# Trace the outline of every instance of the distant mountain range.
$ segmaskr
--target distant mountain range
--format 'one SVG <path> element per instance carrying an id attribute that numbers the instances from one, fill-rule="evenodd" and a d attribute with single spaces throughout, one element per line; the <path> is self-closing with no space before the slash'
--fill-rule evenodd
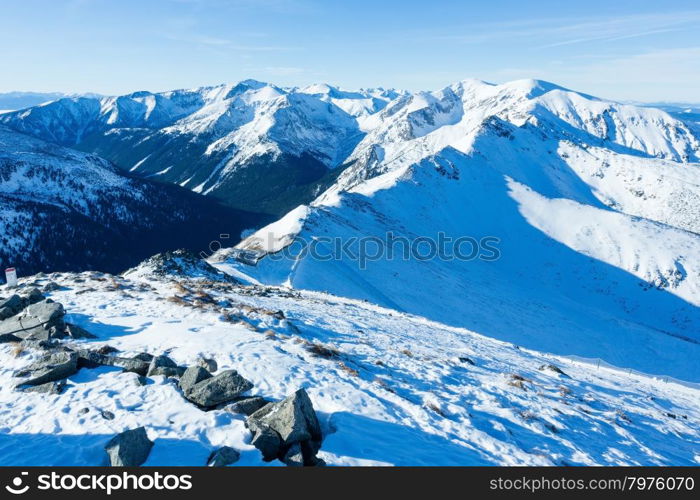
<path id="1" fill-rule="evenodd" d="M 15 266 L 22 275 L 42 271 L 99 269 L 116 273 L 163 249 L 184 247 L 197 251 L 208 251 L 210 242 L 220 240 L 220 234 L 229 234 L 230 241 L 237 241 L 241 230 L 256 226 L 269 219 L 222 206 L 214 200 L 177 187 L 134 178 L 123 173 L 107 161 L 94 155 L 69 149 L 21 134 L 0 126 L 0 268 Z"/>

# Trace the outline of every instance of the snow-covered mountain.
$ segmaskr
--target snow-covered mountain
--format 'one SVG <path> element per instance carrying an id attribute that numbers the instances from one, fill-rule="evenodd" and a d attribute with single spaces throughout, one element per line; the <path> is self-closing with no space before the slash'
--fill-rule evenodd
<path id="1" fill-rule="evenodd" d="M 247 227 L 261 223 L 258 216 L 222 207 L 215 201 L 180 188 L 128 177 L 107 161 L 98 157 L 45 142 L 0 126 L 0 267 L 18 266 L 20 274 L 59 269 L 70 270 L 97 269 L 120 271 L 161 250 L 182 247 L 203 251 L 224 232 L 235 238 Z"/>
<path id="2" fill-rule="evenodd" d="M 308 202 L 331 183 L 340 165 L 364 135 L 364 121 L 399 96 L 398 92 L 380 89 L 349 92 L 325 85 L 286 89 L 248 79 L 237 84 L 161 93 L 139 92 L 124 96 L 97 98 L 67 98 L 29 109 L 1 115 L 0 122 L 14 129 L 48 141 L 98 154 L 134 174 L 180 185 L 196 192 L 213 196 L 236 208 L 282 214 L 302 202 Z"/>
<path id="3" fill-rule="evenodd" d="M 242 242 L 238 249 L 267 253 L 251 272 L 260 281 L 360 298 L 547 352 L 602 358 L 613 364 L 700 381 L 700 204 L 700 140 L 687 125 L 662 111 L 605 101 L 544 82 L 527 80 L 494 85 L 468 79 L 439 91 L 400 96 L 365 121 L 366 134 L 345 161 L 346 167 L 333 185 L 308 206 L 300 207 Z M 306 242 L 372 236 L 385 240 L 388 233 L 409 239 L 449 237 L 498 238 L 498 259 L 405 259 L 385 256 L 367 262 L 364 271 L 352 256 L 338 254 L 329 242 L 327 252 L 338 258 L 277 259 L 279 252 L 297 238 Z M 222 268 L 239 266 L 228 251 L 220 251 L 214 258 Z"/>

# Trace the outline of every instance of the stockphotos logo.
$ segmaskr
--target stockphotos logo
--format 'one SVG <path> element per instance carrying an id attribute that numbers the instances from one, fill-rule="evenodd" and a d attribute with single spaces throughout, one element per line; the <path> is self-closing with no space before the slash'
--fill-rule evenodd
<path id="1" fill-rule="evenodd" d="M 13 478 L 11 485 L 6 485 L 5 488 L 8 492 L 16 495 L 20 495 L 26 493 L 29 489 L 29 485 L 24 485 L 24 477 L 28 476 L 28 472 L 21 472 L 21 475 Z"/>
<path id="2" fill-rule="evenodd" d="M 192 475 L 163 474 L 159 472 L 140 474 L 136 474 L 125 472 L 118 474 L 61 474 L 53 472 L 37 476 L 37 482 L 36 489 L 43 491 L 68 491 L 77 490 L 99 492 L 104 492 L 109 495 L 116 491 L 157 491 L 192 490 Z M 25 484 L 29 472 L 22 472 L 20 476 L 13 478 L 11 484 L 4 486 L 8 492 L 15 495 L 21 495 L 30 490 L 29 484 Z"/>

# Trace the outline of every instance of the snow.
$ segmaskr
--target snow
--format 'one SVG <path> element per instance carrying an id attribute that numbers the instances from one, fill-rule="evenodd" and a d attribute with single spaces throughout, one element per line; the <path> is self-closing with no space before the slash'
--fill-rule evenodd
<path id="1" fill-rule="evenodd" d="M 99 336 L 98 340 L 81 342 L 95 347 L 106 343 L 126 352 L 168 353 L 178 363 L 191 364 L 200 356 L 215 357 L 221 369 L 234 368 L 255 384 L 252 393 L 279 400 L 300 387 L 307 388 L 326 434 L 320 455 L 331 465 L 466 465 L 489 464 L 518 465 L 637 465 L 697 465 L 700 401 L 697 387 L 524 349 L 471 332 L 366 303 L 315 292 L 297 292 L 281 289 L 217 284 L 182 278 L 184 288 L 209 292 L 226 310 L 242 315 L 243 323 L 225 322 L 215 306 L 191 307 L 164 300 L 183 291 L 172 282 L 143 274 L 132 279 L 115 278 L 116 290 L 110 277 L 84 272 L 79 283 L 74 275 L 54 275 L 40 281 L 54 280 L 64 287 L 51 296 L 65 305 L 71 320 Z M 243 452 L 237 465 L 265 465 L 252 445 L 242 417 L 220 410 L 205 412 L 184 401 L 174 383 L 157 376 L 141 387 L 134 376 L 106 368 L 82 370 L 69 379 L 70 386 L 62 396 L 13 393 L 11 373 L 36 357 L 29 351 L 15 357 L 7 344 L 0 345 L 0 417 L 0 465 L 97 465 L 105 462 L 104 445 L 117 432 L 144 424 L 155 445 L 146 465 L 202 465 L 213 448 L 227 444 Z M 335 347 L 341 354 L 337 359 L 316 358 L 304 348 L 306 341 Z M 265 311 L 283 310 L 287 319 L 279 321 Z M 551 364 L 558 366 L 566 375 L 539 368 Z M 114 413 L 114 420 L 105 420 L 99 413 L 104 410 Z M 512 376 L 524 377 L 522 389 Z"/>

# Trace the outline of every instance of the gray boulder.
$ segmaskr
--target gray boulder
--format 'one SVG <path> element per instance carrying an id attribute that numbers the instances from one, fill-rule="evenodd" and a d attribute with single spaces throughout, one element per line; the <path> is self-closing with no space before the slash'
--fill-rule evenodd
<path id="1" fill-rule="evenodd" d="M 241 376 L 234 370 L 227 370 L 213 377 L 204 379 L 193 386 L 185 393 L 185 397 L 192 402 L 204 408 L 209 408 L 235 400 L 239 396 L 252 388 L 253 384 Z"/>
<path id="2" fill-rule="evenodd" d="M 259 396 L 255 396 L 253 397 L 248 397 L 239 399 L 226 407 L 226 410 L 233 413 L 242 414 L 247 416 L 251 415 L 271 402 Z"/>
<path id="3" fill-rule="evenodd" d="M 179 385 L 185 395 L 188 395 L 194 386 L 200 382 L 213 377 L 207 370 L 199 366 L 193 366 L 186 369 L 182 376 L 180 378 Z"/>
<path id="4" fill-rule="evenodd" d="M 316 465 L 318 460 L 315 455 L 319 451 L 322 440 L 321 428 L 309 397 L 305 390 L 301 389 L 280 402 L 268 404 L 248 417 L 246 424 L 253 434 L 252 443 L 262 451 L 265 460 L 276 458 L 284 460 L 293 445 L 298 444 L 303 457 L 303 465 Z M 274 440 L 271 435 L 271 431 L 277 434 L 280 444 L 273 458 L 273 448 Z M 295 460 L 293 453 L 288 460 Z"/>
<path id="5" fill-rule="evenodd" d="M 240 453 L 232 447 L 224 446 L 214 451 L 209 457 L 207 461 L 207 466 L 214 467 L 224 467 L 232 464 L 238 461 L 240 457 Z"/>
<path id="6" fill-rule="evenodd" d="M 150 363 L 147 374 L 148 377 L 160 375 L 167 377 L 179 377 L 182 373 L 177 364 L 168 357 L 164 355 L 160 355 L 153 358 Z"/>
<path id="7" fill-rule="evenodd" d="M 61 380 L 49 382 L 39 385 L 31 386 L 33 385 L 21 385 L 16 388 L 23 392 L 32 392 L 45 394 L 56 395 L 61 394 L 67 386 L 65 379 Z"/>
<path id="8" fill-rule="evenodd" d="M 154 444 L 148 437 L 144 426 L 122 432 L 110 440 L 105 447 L 111 466 L 120 467 L 136 467 L 142 465 L 147 459 Z"/>
<path id="9" fill-rule="evenodd" d="M 60 351 L 44 355 L 40 360 L 15 373 L 14 377 L 25 377 L 28 379 L 22 381 L 20 385 L 27 386 L 37 386 L 50 382 L 64 379 L 76 373 L 78 369 L 77 364 L 78 355 L 75 352 Z"/>

